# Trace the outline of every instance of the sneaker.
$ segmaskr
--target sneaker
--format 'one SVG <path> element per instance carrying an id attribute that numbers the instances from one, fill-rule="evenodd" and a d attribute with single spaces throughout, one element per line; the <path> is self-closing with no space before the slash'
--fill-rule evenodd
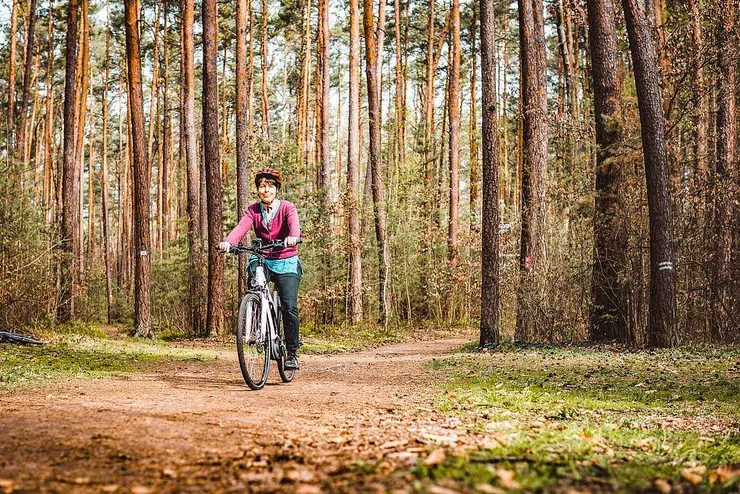
<path id="1" fill-rule="evenodd" d="M 299 368 L 298 362 L 297 358 L 295 354 L 289 354 L 285 362 L 284 366 L 286 370 L 298 370 Z"/>

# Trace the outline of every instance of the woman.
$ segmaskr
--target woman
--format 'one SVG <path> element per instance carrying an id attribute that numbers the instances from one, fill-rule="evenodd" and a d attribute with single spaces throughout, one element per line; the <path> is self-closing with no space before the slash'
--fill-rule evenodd
<path id="1" fill-rule="evenodd" d="M 285 248 L 273 251 L 267 255 L 266 264 L 279 295 L 288 355 L 285 364 L 285 369 L 298 369 L 297 350 L 300 345 L 299 334 L 299 319 L 297 298 L 302 269 L 297 253 L 297 244 L 300 237 L 300 228 L 296 205 L 286 200 L 280 200 L 276 197 L 282 185 L 282 180 L 279 172 L 271 168 L 263 168 L 255 175 L 255 186 L 260 200 L 249 206 L 238 224 L 218 246 L 221 251 L 228 252 L 232 245 L 238 244 L 253 226 L 256 237 L 266 241 L 284 240 Z"/>

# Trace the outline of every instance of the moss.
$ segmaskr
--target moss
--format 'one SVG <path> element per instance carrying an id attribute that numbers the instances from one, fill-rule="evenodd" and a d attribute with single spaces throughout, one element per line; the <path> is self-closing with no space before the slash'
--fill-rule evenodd
<path id="1" fill-rule="evenodd" d="M 601 348 L 522 347 L 515 345 L 505 345 L 495 350 L 464 354 L 431 362 L 431 370 L 445 379 L 436 405 L 443 413 L 459 415 L 468 429 L 490 438 L 491 446 L 460 457 L 449 458 L 443 465 L 432 467 L 418 466 L 414 473 L 419 477 L 434 479 L 449 478 L 471 486 L 482 483 L 507 488 L 497 473 L 501 469 L 513 472 L 518 491 L 556 490 L 566 486 L 599 490 L 632 492 L 655 490 L 654 481 L 661 478 L 673 485 L 684 484 L 696 489 L 683 475 L 685 469 L 699 466 L 707 469 L 697 487 L 701 490 L 720 491 L 736 487 L 739 479 L 710 483 L 710 472 L 722 465 L 740 463 L 740 388 L 736 350 L 702 349 L 630 353 Z"/>

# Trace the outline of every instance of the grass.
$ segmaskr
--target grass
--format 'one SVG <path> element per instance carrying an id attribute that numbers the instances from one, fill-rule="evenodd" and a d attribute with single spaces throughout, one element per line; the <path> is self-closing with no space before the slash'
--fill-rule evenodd
<path id="1" fill-rule="evenodd" d="M 437 404 L 442 412 L 459 415 L 466 428 L 481 437 L 483 446 L 462 456 L 452 456 L 439 466 L 418 466 L 414 472 L 422 479 L 453 479 L 472 488 L 483 485 L 517 491 L 550 491 L 570 487 L 601 491 L 659 491 L 674 488 L 705 491 L 731 491 L 740 487 L 740 352 L 708 350 L 625 353 L 606 349 L 552 348 L 521 348 L 507 346 L 492 352 L 461 354 L 433 362 L 431 368 L 444 381 Z"/>
<path id="2" fill-rule="evenodd" d="M 25 346 L 9 344 L 0 344 L 0 390 L 29 385 L 63 377 L 100 377 L 134 371 L 152 362 L 164 360 L 207 360 L 214 357 L 206 350 L 196 350 L 180 348 L 162 341 L 127 338 L 111 340 L 100 327 L 86 324 L 64 325 L 56 329 L 54 333 L 48 333 L 44 339 L 49 342 L 43 346 Z"/>

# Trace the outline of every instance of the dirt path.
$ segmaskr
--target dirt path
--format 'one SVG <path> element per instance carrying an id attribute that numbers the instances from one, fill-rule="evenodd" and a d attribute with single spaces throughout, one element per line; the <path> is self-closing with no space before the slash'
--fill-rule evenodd
<path id="1" fill-rule="evenodd" d="M 403 472 L 440 443 L 452 449 L 474 444 L 477 439 L 459 432 L 456 421 L 434 413 L 428 389 L 433 377 L 423 366 L 434 358 L 449 353 L 465 340 L 441 340 L 401 344 L 359 353 L 324 356 L 303 356 L 301 362 L 302 369 L 293 384 L 270 384 L 280 380 L 274 374 L 263 391 L 252 392 L 243 384 L 234 352 L 220 351 L 217 361 L 165 363 L 146 373 L 99 380 L 68 380 L 0 397 L 0 492 L 128 492 L 311 492 L 381 491 L 408 486 L 414 479 Z"/>

